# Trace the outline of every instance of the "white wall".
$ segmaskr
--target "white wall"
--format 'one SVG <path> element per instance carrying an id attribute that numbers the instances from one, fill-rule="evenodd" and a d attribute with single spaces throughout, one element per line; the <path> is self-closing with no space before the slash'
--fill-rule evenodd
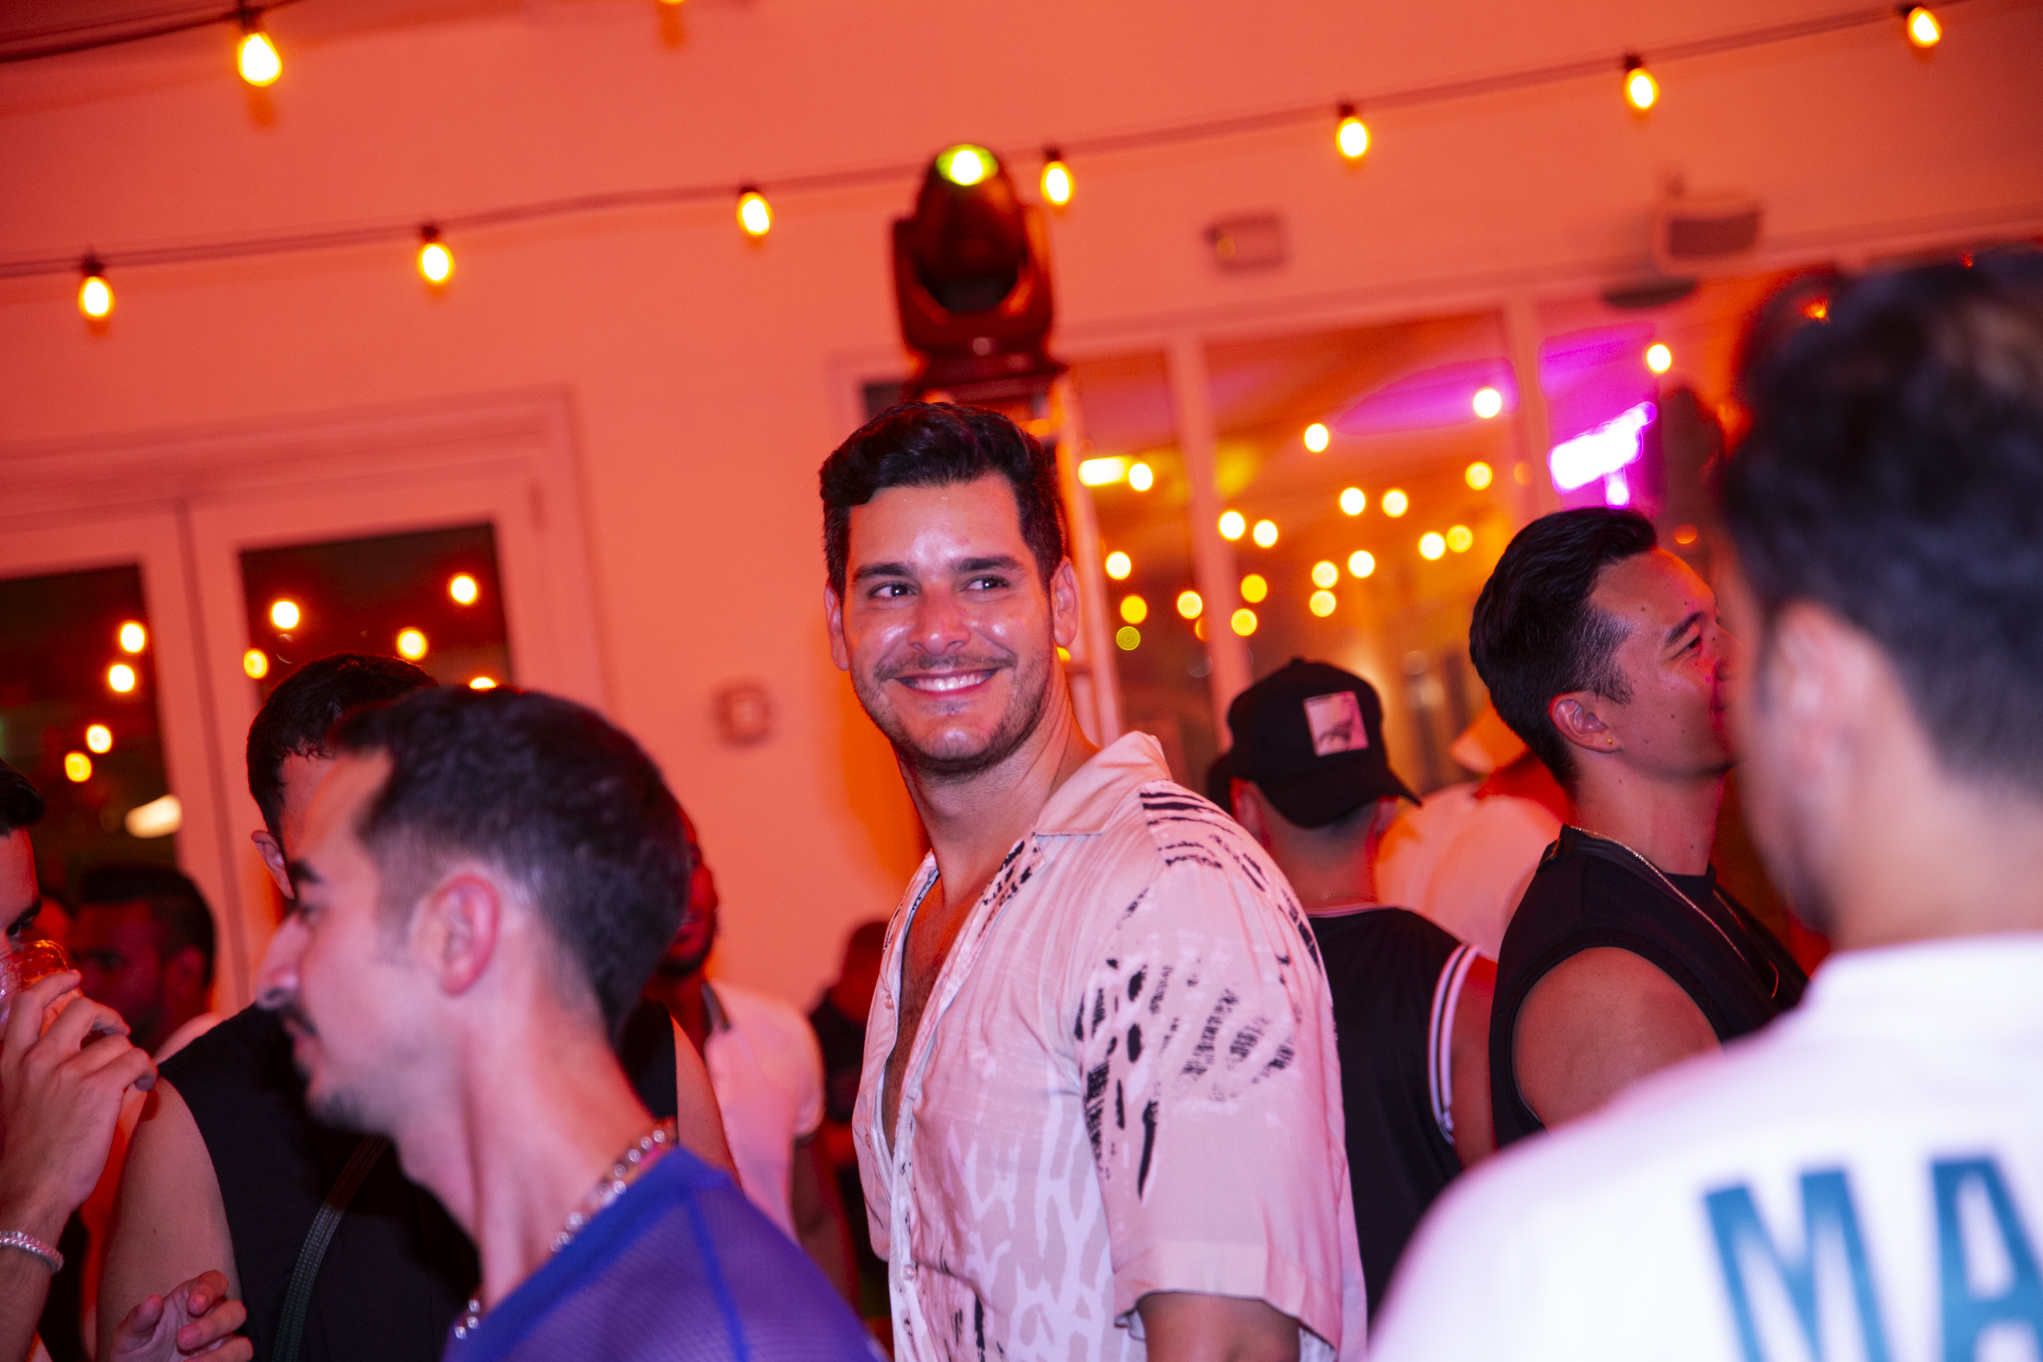
<path id="1" fill-rule="evenodd" d="M 264 123 L 231 73 L 225 30 L 145 48 L 0 68 L 0 259 L 444 214 L 557 195 L 914 160 L 964 136 L 1007 148 L 1609 54 L 1611 77 L 1372 117 L 1375 147 L 1360 168 L 1339 163 L 1328 125 L 1075 161 L 1079 199 L 1053 228 L 1064 347 L 1091 353 L 1188 326 L 1234 331 L 1290 326 L 1310 317 L 1416 314 L 1527 289 L 1568 292 L 1639 269 L 1647 208 L 1664 177 L 1755 192 L 1767 203 L 1769 261 L 1858 254 L 2043 228 L 2043 7 L 1999 0 L 1949 6 L 1946 42 L 1925 60 L 1904 46 L 1896 23 L 1659 67 L 1663 105 L 1641 122 L 1618 102 L 1618 52 L 1832 11 L 1835 0 L 1367 6 L 1316 0 L 1257 7 L 1200 0 L 959 5 L 952 0 L 688 0 L 678 44 L 651 0 L 565 0 L 444 21 L 412 21 L 392 2 L 358 25 L 336 23 L 343 0 L 309 0 L 271 20 L 287 64 Z M 883 241 L 913 190 L 896 186 L 780 199 L 772 237 L 747 244 L 724 203 L 533 224 L 454 239 L 458 273 L 444 297 L 427 296 L 402 245 L 115 274 L 119 306 L 108 335 L 87 335 L 69 277 L 0 282 L 0 446 L 304 415 L 537 386 L 572 390 L 611 712 L 652 748 L 701 825 L 727 904 L 723 972 L 806 1003 L 831 972 L 847 925 L 890 909 L 919 849 L 887 751 L 828 662 L 821 631 L 816 466 L 856 419 L 854 381 L 900 370 Z M 1198 234 L 1216 215 L 1266 208 L 1287 216 L 1294 262 L 1259 278 L 1218 276 Z M 737 677 L 767 678 L 779 709 L 776 736 L 756 749 L 722 746 L 711 725 L 710 692 Z"/>

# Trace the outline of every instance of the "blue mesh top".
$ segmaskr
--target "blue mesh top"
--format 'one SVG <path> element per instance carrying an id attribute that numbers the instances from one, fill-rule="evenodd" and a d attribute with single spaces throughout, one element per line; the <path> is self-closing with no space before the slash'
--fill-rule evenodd
<path id="1" fill-rule="evenodd" d="M 572 1241 L 499 1303 L 464 1340 L 449 1336 L 444 1362 L 493 1362 L 497 1359 L 655 1359 L 672 1362 L 873 1362 L 877 1352 L 859 1321 L 803 1252 L 750 1204 L 728 1177 L 678 1148 L 643 1176 Z"/>

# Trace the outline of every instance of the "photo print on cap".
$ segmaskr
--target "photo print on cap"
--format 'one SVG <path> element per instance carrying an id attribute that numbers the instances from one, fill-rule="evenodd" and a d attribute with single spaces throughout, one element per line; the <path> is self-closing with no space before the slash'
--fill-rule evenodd
<path id="1" fill-rule="evenodd" d="M 1345 751 L 1366 749 L 1369 744 L 1358 700 L 1352 690 L 1307 698 L 1303 703 L 1308 726 L 1312 734 L 1315 754 L 1322 757 Z"/>

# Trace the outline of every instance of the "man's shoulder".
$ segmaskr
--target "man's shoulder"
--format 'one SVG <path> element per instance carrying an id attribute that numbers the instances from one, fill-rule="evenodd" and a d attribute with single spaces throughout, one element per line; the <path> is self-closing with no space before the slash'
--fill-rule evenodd
<path id="1" fill-rule="evenodd" d="M 218 1086 L 273 1087 L 296 1080 L 291 1064 L 291 1041 L 276 1013 L 252 1004 L 199 1034 L 163 1062 L 159 1069 L 188 1100 L 192 1092 Z"/>

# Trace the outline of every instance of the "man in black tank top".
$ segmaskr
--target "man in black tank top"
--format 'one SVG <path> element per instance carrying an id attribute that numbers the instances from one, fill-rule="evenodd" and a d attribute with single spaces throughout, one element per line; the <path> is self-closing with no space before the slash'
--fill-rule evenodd
<path id="1" fill-rule="evenodd" d="M 245 1330 L 259 1358 L 328 1359 L 376 1358 L 432 1362 L 479 1278 L 475 1249 L 434 1197 L 405 1178 L 389 1145 L 320 1124 L 308 1113 L 289 1038 L 276 1014 L 258 1003 L 225 1021 L 167 1062 L 131 1149 L 102 1278 L 98 1314 L 102 1336 L 138 1299 L 208 1269 L 222 1270 L 249 1313 Z M 284 869 L 313 794 L 331 763 L 324 737 L 340 715 L 434 685 L 432 677 L 398 659 L 343 653 L 310 663 L 277 686 L 252 726 L 248 746 L 249 785 L 266 821 L 254 838 L 288 903 L 292 888 Z M 681 1104 L 677 1068 L 702 1080 L 690 1108 L 706 1100 L 715 1142 L 705 1157 L 727 1156 L 698 1058 L 676 1050 L 673 1022 L 657 1003 L 647 1003 L 626 1018 L 619 1054 L 641 1100 L 656 1116 L 673 1117 Z M 324 1202 L 344 1203 L 323 1252 L 308 1255 L 307 1244 Z M 310 1273 L 295 1312 L 287 1304 L 299 1272 Z M 349 1171 L 358 1154 L 368 1167 Z"/>
<path id="2" fill-rule="evenodd" d="M 1806 976 L 1768 930 L 1717 885 L 1709 860 L 1730 752 L 1719 693 L 1732 641 L 1718 624 L 1714 594 L 1686 563 L 1658 547 L 1652 523 L 1636 511 L 1591 508 L 1544 516 L 1514 537 L 1479 598 L 1471 628 L 1471 654 L 1499 712 L 1569 790 L 1577 817 L 1548 852 L 1505 932 L 1491 1022 L 1490 1067 L 1496 1138 L 1500 1146 L 1591 1110 L 1646 1073 L 1756 1029 L 1799 1000 Z"/>
<path id="3" fill-rule="evenodd" d="M 1422 916 L 1377 902 L 1374 865 L 1378 845 L 1402 798 L 1418 801 L 1387 764 L 1380 699 L 1366 680 L 1329 665 L 1296 659 L 1235 698 L 1228 715 L 1234 746 L 1215 763 L 1207 788 L 1273 856 L 1311 919 L 1333 1000 L 1355 1219 L 1371 1314 L 1381 1302 L 1402 1249 L 1431 1201 L 1460 1171 L 1491 1150 L 1485 1049 L 1493 964 Z"/>

